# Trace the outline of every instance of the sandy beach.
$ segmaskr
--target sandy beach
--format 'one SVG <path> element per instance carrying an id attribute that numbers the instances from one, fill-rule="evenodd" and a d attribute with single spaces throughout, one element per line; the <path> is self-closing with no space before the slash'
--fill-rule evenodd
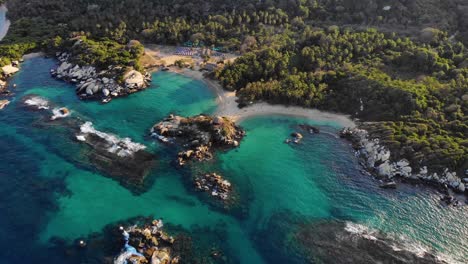
<path id="1" fill-rule="evenodd" d="M 273 105 L 267 103 L 261 102 L 242 108 L 238 108 L 236 98 L 235 92 L 231 92 L 224 90 L 218 81 L 205 77 L 199 66 L 204 62 L 200 56 L 185 56 L 175 55 L 176 46 L 170 46 L 149 44 L 145 44 L 145 54 L 142 63 L 147 69 L 155 69 L 162 65 L 168 66 L 169 70 L 203 82 L 214 91 L 217 97 L 218 109 L 217 107 L 216 115 L 226 116 L 238 122 L 251 117 L 266 115 L 281 115 L 305 118 L 317 121 L 334 121 L 345 127 L 354 127 L 355 123 L 347 116 L 343 115 L 295 106 Z M 179 68 L 173 65 L 176 60 L 189 61 L 194 64 L 193 70 L 188 68 Z M 225 54 L 226 60 L 232 61 L 236 59 L 239 55 L 229 54 Z"/>
<path id="2" fill-rule="evenodd" d="M 243 108 L 238 108 L 236 100 L 237 98 L 234 92 L 227 91 L 223 89 L 220 83 L 215 80 L 205 78 L 202 72 L 188 69 L 182 69 L 174 67 L 170 67 L 170 71 L 178 73 L 194 79 L 202 81 L 216 93 L 218 106 L 217 110 L 215 114 L 228 117 L 237 122 L 253 117 L 271 115 L 280 115 L 304 118 L 317 121 L 332 121 L 337 122 L 344 127 L 354 127 L 355 124 L 350 117 L 345 115 L 322 111 L 316 109 L 312 109 L 295 106 L 274 105 L 263 102 L 259 102 Z"/>
<path id="3" fill-rule="evenodd" d="M 1 5 L 3 6 L 0 6 L 0 40 L 2 40 L 4 38 L 8 31 L 9 27 L 11 23 L 7 18 L 6 20 L 6 15 L 7 9 L 5 5 Z"/>

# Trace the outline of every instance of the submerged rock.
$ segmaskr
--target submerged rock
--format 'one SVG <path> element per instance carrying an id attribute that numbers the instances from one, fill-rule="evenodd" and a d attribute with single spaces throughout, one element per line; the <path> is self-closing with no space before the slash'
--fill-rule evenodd
<path id="1" fill-rule="evenodd" d="M 194 178 L 194 184 L 197 190 L 209 193 L 213 197 L 217 198 L 226 202 L 233 197 L 231 197 L 232 186 L 230 182 L 226 180 L 220 175 L 216 173 L 210 173 L 206 174 L 199 175 Z"/>
<path id="2" fill-rule="evenodd" d="M 125 228 L 122 226 L 119 228 L 122 233 L 123 238 L 125 242 L 124 246 L 121 252 L 114 260 L 114 264 L 139 263 L 144 263 L 159 264 L 166 263 L 168 264 L 179 263 L 179 256 L 172 256 L 172 249 L 175 239 L 171 236 L 167 235 L 163 230 L 163 223 L 161 219 L 158 220 L 154 220 L 149 224 L 144 225 L 140 227 L 136 226 L 132 226 Z"/>
<path id="3" fill-rule="evenodd" d="M 190 160 L 199 160 L 197 161 L 210 160 L 213 156 L 212 151 L 218 149 L 225 149 L 234 148 L 238 146 L 241 139 L 244 137 L 245 133 L 240 127 L 226 117 L 213 117 L 205 115 L 199 115 L 191 117 L 184 117 L 171 115 L 162 121 L 154 125 L 151 130 L 151 134 L 158 138 L 164 142 L 176 142 L 185 149 L 178 154 L 178 164 L 183 165 Z"/>
<path id="4" fill-rule="evenodd" d="M 301 124 L 298 126 L 302 129 L 307 131 L 311 134 L 315 134 L 320 133 L 320 129 L 317 127 L 311 125 L 305 124 Z"/>
<path id="5" fill-rule="evenodd" d="M 372 230 L 364 226 L 350 222 L 321 222 L 317 223 L 310 223 L 301 225 L 295 234 L 295 238 L 305 255 L 319 259 L 326 263 L 332 262 L 335 263 L 434 263 L 447 263 L 441 260 L 428 250 L 421 252 L 414 252 L 407 248 L 405 244 L 392 238 L 383 233 L 376 230 Z"/>
<path id="6" fill-rule="evenodd" d="M 117 180 L 123 185 L 136 192 L 141 190 L 144 185 L 145 179 L 154 164 L 154 155 L 146 150 L 146 146 L 139 143 L 134 142 L 129 138 L 121 138 L 116 135 L 97 130 L 91 122 L 84 122 L 77 117 L 73 117 L 63 118 L 70 115 L 70 109 L 63 107 L 56 107 L 52 103 L 41 97 L 34 95 L 28 95 L 23 98 L 24 106 L 28 109 L 38 111 L 42 119 L 36 121 L 35 125 L 40 128 L 49 130 L 54 135 L 55 139 L 50 142 L 50 145 L 59 144 L 67 144 L 67 148 L 63 148 L 63 145 L 54 149 L 67 159 L 87 168 L 94 170 L 98 170 L 106 176 L 109 176 Z M 78 151 L 67 151 L 74 148 Z M 50 117 L 51 112 L 53 114 L 51 119 Z"/>
<path id="7" fill-rule="evenodd" d="M 448 263 L 438 258 L 433 250 L 424 248 L 420 245 L 416 245 L 403 236 L 394 237 L 381 231 L 372 229 L 364 225 L 348 221 L 322 220 L 314 220 L 288 211 L 284 211 L 279 213 L 272 215 L 261 230 L 255 234 L 256 243 L 268 263 L 288 263 L 292 264 L 307 263 L 334 263 L 338 264 L 353 263 L 402 263 L 437 264 Z M 269 239 L 265 240 L 266 235 Z"/>

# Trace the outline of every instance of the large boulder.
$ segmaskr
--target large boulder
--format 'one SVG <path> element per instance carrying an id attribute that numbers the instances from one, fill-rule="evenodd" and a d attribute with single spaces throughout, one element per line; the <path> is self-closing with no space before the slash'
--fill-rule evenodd
<path id="1" fill-rule="evenodd" d="M 61 64 L 57 69 L 57 74 L 64 74 L 65 71 L 69 69 L 72 65 L 72 64 L 65 61 L 66 62 L 62 62 Z"/>
<path id="2" fill-rule="evenodd" d="M 126 86 L 126 87 L 133 88 L 141 88 L 145 86 L 145 84 L 144 75 L 141 73 L 135 70 L 132 70 L 125 74 L 124 78 Z"/>
<path id="3" fill-rule="evenodd" d="M 379 175 L 387 177 L 391 177 L 392 175 L 392 168 L 389 162 L 387 161 L 378 166 L 377 169 Z"/>
<path id="4" fill-rule="evenodd" d="M 2 70 L 5 75 L 11 75 L 19 71 L 19 68 L 15 67 L 11 65 L 7 65 L 3 67 L 2 66 Z"/>

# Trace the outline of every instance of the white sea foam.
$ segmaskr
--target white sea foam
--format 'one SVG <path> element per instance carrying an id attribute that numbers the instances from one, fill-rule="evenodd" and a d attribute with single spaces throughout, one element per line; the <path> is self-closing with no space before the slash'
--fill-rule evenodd
<path id="1" fill-rule="evenodd" d="M 28 99 L 24 102 L 26 105 L 33 106 L 37 107 L 37 109 L 49 109 L 49 102 L 46 100 L 40 97 L 35 96 Z"/>
<path id="2" fill-rule="evenodd" d="M 80 141 L 84 141 L 82 142 L 86 141 L 86 139 L 85 135 L 78 134 L 77 136 L 76 134 L 76 139 Z"/>
<path id="3" fill-rule="evenodd" d="M 394 243 L 389 242 L 389 246 L 395 251 L 400 251 L 405 250 L 413 253 L 419 257 L 424 257 L 425 253 L 429 253 L 429 250 L 420 244 L 415 242 L 410 241 L 409 239 L 404 236 L 400 236 L 398 239 L 394 239 L 391 237 L 389 237 L 389 241 L 393 240 L 398 242 Z M 345 229 L 348 232 L 352 234 L 358 235 L 364 238 L 371 240 L 380 240 L 376 237 L 377 231 L 372 229 L 366 226 L 359 224 L 350 222 L 346 222 Z M 448 263 L 459 263 L 444 255 L 438 253 L 436 254 L 432 252 L 431 254 L 435 254 L 438 259 L 444 261 Z"/>
<path id="4" fill-rule="evenodd" d="M 52 115 L 51 120 L 54 120 L 66 117 L 70 115 L 70 111 L 68 109 L 61 107 L 63 108 L 55 108 L 52 110 L 53 116 Z"/>
<path id="5" fill-rule="evenodd" d="M 376 240 L 378 239 L 374 236 L 375 232 L 376 231 L 371 230 L 368 228 L 366 226 L 350 222 L 346 222 L 345 230 L 350 233 L 362 236 L 363 237 L 370 240 Z"/>
<path id="6" fill-rule="evenodd" d="M 130 156 L 137 152 L 146 148 L 147 147 L 139 143 L 132 142 L 130 138 L 120 138 L 115 135 L 99 131 L 94 128 L 92 122 L 86 122 L 81 125 L 80 129 L 81 133 L 86 134 L 93 134 L 107 141 L 110 146 L 107 150 L 108 152 L 116 154 L 121 157 Z"/>

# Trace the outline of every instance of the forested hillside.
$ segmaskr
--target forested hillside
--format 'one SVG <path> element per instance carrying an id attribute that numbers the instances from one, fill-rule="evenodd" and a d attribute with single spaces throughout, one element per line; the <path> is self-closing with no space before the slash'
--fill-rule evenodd
<path id="1" fill-rule="evenodd" d="M 249 52 L 216 74 L 227 89 L 236 90 L 241 104 L 245 105 L 258 100 L 265 100 L 269 102 L 310 107 L 346 113 L 366 121 L 374 121 L 374 123 L 366 125 L 373 135 L 378 136 L 390 148 L 394 159 L 408 158 L 416 169 L 423 164 L 428 165 L 431 169 L 440 170 L 447 166 L 454 169 L 467 168 L 468 124 L 466 115 L 468 111 L 468 74 L 466 50 L 461 43 L 451 43 L 443 35 L 439 40 L 426 44 L 417 44 L 406 38 L 399 38 L 394 34 L 386 35 L 373 30 L 362 32 L 353 32 L 332 27 L 326 30 L 314 30 L 306 28 L 298 37 L 295 48 L 273 49 L 269 48 L 256 52 Z"/>
<path id="2" fill-rule="evenodd" d="M 424 164 L 437 171 L 446 167 L 461 172 L 468 167 L 468 122 L 466 117 L 468 109 L 468 57 L 465 45 L 468 41 L 468 2 L 464 0 L 443 1 L 433 0 L 272 0 L 260 1 L 242 0 L 236 1 L 214 0 L 199 1 L 184 0 L 8 0 L 9 16 L 12 21 L 10 32 L 0 47 L 1 65 L 32 50 L 54 50 L 72 47 L 67 39 L 85 35 L 92 53 L 82 57 L 81 63 L 100 63 L 103 68 L 110 63 L 134 65 L 141 53 L 129 50 L 125 47 L 129 40 L 162 44 L 180 44 L 189 40 L 198 43 L 240 53 L 242 57 L 216 74 L 226 88 L 236 90 L 242 105 L 259 100 L 285 104 L 299 105 L 346 113 L 373 123 L 367 126 L 373 134 L 379 136 L 392 151 L 393 158 L 408 158 L 414 167 Z"/>

